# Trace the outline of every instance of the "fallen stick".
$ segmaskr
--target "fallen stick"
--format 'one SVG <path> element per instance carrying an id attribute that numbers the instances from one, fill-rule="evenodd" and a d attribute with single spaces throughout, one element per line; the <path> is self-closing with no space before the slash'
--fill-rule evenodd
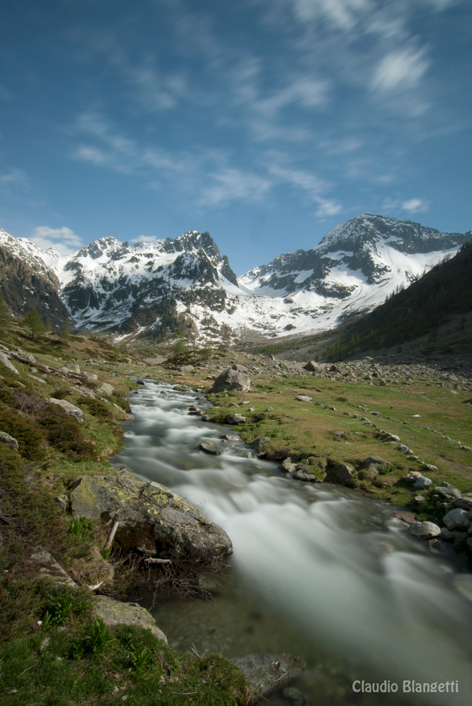
<path id="1" fill-rule="evenodd" d="M 115 521 L 109 533 L 107 541 L 105 545 L 104 550 L 110 549 L 115 535 L 119 525 L 119 521 Z"/>
<path id="2" fill-rule="evenodd" d="M 172 561 L 168 559 L 152 558 L 151 556 L 150 558 L 146 558 L 144 561 L 147 563 L 160 564 L 168 564 L 172 563 Z"/>

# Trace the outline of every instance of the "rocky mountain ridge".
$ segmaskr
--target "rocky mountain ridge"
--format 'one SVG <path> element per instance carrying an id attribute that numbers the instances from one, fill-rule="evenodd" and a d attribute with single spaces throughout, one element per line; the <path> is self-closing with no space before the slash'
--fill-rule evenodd
<path id="1" fill-rule="evenodd" d="M 349 314 L 374 308 L 396 289 L 406 286 L 448 256 L 455 254 L 460 245 L 472 238 L 472 233 L 443 233 L 416 223 L 363 213 L 336 227 L 314 248 L 281 255 L 268 264 L 255 268 L 238 279 L 209 233 L 189 231 L 176 238 L 130 245 L 109 237 L 94 241 L 70 257 L 62 256 L 56 251 L 43 252 L 27 239 L 15 239 L 5 234 L 0 246 L 7 249 L 13 258 L 39 260 L 38 274 L 55 290 L 57 299 L 79 329 L 111 331 L 124 339 L 142 334 L 164 337 L 168 334 L 180 332 L 198 342 L 239 339 L 243 341 L 305 333 L 332 328 Z M 9 304 L 10 294 L 7 288 L 5 298 Z"/>

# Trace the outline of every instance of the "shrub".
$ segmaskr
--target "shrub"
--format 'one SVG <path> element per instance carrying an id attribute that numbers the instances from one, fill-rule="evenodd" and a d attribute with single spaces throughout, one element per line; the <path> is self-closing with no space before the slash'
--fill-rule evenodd
<path id="1" fill-rule="evenodd" d="M 44 442 L 45 434 L 35 421 L 29 419 L 10 407 L 2 406 L 0 409 L 0 429 L 8 434 L 17 440 L 19 448 L 19 453 L 25 458 L 32 461 L 43 460 L 45 453 Z"/>
<path id="2" fill-rule="evenodd" d="M 82 429 L 78 421 L 74 419 L 63 410 L 50 405 L 48 414 L 43 417 L 40 421 L 41 426 L 45 429 L 48 442 L 55 448 L 60 451 L 75 459 L 82 460 L 92 460 L 96 456 L 93 445 L 88 441 L 84 439 Z"/>
<path id="3" fill-rule="evenodd" d="M 99 400 L 92 398 L 83 398 L 78 401 L 78 406 L 81 408 L 85 408 L 94 416 L 105 421 L 111 421 L 114 419 L 113 415 L 111 411 L 106 404 Z"/>

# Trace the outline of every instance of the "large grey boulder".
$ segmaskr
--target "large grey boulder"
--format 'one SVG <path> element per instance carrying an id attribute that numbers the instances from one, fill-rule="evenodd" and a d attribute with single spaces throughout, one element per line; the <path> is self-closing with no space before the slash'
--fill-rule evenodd
<path id="1" fill-rule="evenodd" d="M 155 620 L 146 609 L 134 603 L 127 603 L 118 601 L 106 596 L 97 595 L 92 597 L 93 605 L 93 612 L 95 616 L 103 621 L 105 625 L 110 626 L 121 625 L 136 625 L 150 630 L 153 635 L 158 639 L 167 643 L 167 639 L 165 635 L 157 626 Z"/>
<path id="2" fill-rule="evenodd" d="M 245 392 L 249 391 L 251 388 L 251 380 L 245 369 L 241 368 L 236 365 L 234 365 L 218 376 L 210 390 L 211 393 L 215 393 L 229 390 L 233 390 Z"/>
<path id="3" fill-rule="evenodd" d="M 452 530 L 458 528 L 462 529 L 466 529 L 471 525 L 471 521 L 468 515 L 468 511 L 461 508 L 456 507 L 448 512 L 443 519 L 444 523 L 449 530 Z"/>
<path id="4" fill-rule="evenodd" d="M 315 372 L 319 370 L 320 366 L 317 362 L 313 361 L 308 361 L 303 367 L 304 369 L 309 371 L 311 372 Z"/>
<path id="5" fill-rule="evenodd" d="M 213 455 L 221 455 L 225 453 L 225 449 L 222 445 L 212 441 L 203 441 L 199 444 L 199 448 L 206 453 Z"/>
<path id="6" fill-rule="evenodd" d="M 345 463 L 339 463 L 339 464 L 327 466 L 326 470 L 326 474 L 323 480 L 328 483 L 344 484 L 351 479 L 354 472 L 354 467 L 349 464 Z"/>
<path id="7" fill-rule="evenodd" d="M 53 398 L 48 398 L 47 401 L 48 403 L 60 406 L 65 412 L 71 416 L 75 417 L 80 423 L 83 421 L 83 415 L 82 410 L 69 402 L 65 400 L 61 400 Z"/>
<path id="8" fill-rule="evenodd" d="M 251 702 L 280 690 L 290 681 L 300 675 L 306 664 L 300 657 L 287 653 L 280 653 L 272 654 L 262 653 L 260 654 L 252 654 L 230 660 L 242 673 L 248 683 L 251 690 Z"/>
<path id="9" fill-rule="evenodd" d="M 73 482 L 70 497 L 72 514 L 75 518 L 84 517 L 92 519 L 101 519 L 119 522 L 114 541 L 124 549 L 137 549 L 151 555 L 173 559 L 182 556 L 190 556 L 200 559 L 208 559 L 232 553 L 232 543 L 226 532 L 205 517 L 188 502 L 160 484 L 153 482 L 145 482 L 133 477 L 129 474 L 123 474 L 119 477 L 109 476 L 88 476 L 82 477 Z"/>

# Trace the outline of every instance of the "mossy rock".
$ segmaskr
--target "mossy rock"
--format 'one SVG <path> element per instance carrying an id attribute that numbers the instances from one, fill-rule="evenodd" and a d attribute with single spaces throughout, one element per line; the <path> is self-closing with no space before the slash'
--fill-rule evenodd
<path id="1" fill-rule="evenodd" d="M 232 542 L 224 531 L 201 514 L 198 510 L 185 500 L 158 483 L 141 481 L 137 478 L 122 476 L 118 477 L 110 476 L 88 476 L 80 478 L 73 482 L 70 497 L 73 516 L 118 521 L 119 525 L 115 537 L 116 543 L 123 549 L 136 549 L 162 557 L 190 556 L 200 559 L 208 559 L 232 553 Z"/>

